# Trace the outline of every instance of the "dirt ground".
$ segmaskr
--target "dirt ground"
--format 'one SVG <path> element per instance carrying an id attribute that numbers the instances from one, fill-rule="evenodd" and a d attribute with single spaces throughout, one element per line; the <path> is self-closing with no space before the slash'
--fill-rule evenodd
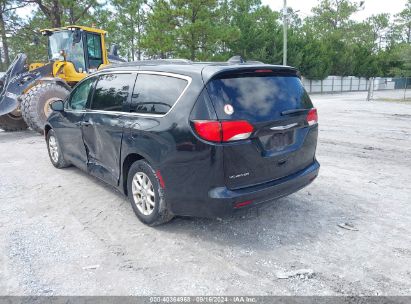
<path id="1" fill-rule="evenodd" d="M 50 164 L 43 138 L 30 131 L 15 133 L 0 132 L 0 295 L 248 295 L 411 295 L 411 104 L 364 101 L 366 93 L 355 94 L 312 96 L 320 116 L 320 135 L 317 155 L 322 167 L 318 179 L 310 186 L 294 194 L 259 208 L 242 211 L 223 219 L 176 218 L 169 224 L 156 228 L 146 227 L 137 220 L 127 200 L 111 188 L 75 168 L 57 170 Z M 347 223 L 359 231 L 343 229 L 337 225 Z M 307 274 L 295 275 L 305 269 Z"/>

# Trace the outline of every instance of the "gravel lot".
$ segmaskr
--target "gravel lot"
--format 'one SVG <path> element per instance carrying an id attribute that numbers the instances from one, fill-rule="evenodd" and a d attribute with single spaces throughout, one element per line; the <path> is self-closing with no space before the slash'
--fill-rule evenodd
<path id="1" fill-rule="evenodd" d="M 320 136 L 317 156 L 322 166 L 319 177 L 313 184 L 297 193 L 259 208 L 239 212 L 229 218 L 217 219 L 176 218 L 169 224 L 156 228 L 146 227 L 136 219 L 127 200 L 113 189 L 75 168 L 57 170 L 50 164 L 43 138 L 32 132 L 0 133 L 0 295 L 229 295 L 334 295 L 347 294 L 370 295 L 411 295 L 411 104 L 380 102 L 364 102 L 366 93 L 353 94 L 313 96 L 320 118 Z M 296 275 L 286 279 L 277 278 L 289 272 L 299 273 L 301 268 L 312 270 L 313 274 Z M 340 223 L 350 223 L 357 231 L 340 228 Z"/>

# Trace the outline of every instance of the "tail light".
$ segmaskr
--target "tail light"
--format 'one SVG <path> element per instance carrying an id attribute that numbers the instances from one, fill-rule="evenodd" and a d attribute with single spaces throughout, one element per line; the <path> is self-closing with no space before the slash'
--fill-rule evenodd
<path id="1" fill-rule="evenodd" d="M 242 121 L 222 121 L 194 120 L 193 123 L 196 132 L 199 136 L 205 140 L 215 142 L 227 142 L 246 139 L 250 137 L 254 129 L 252 125 L 249 122 L 241 120 Z"/>
<path id="2" fill-rule="evenodd" d="M 197 121 L 193 121 L 194 126 L 197 133 L 200 137 L 208 141 L 216 142 L 220 142 L 221 140 L 221 123 L 217 121 L 209 121 L 195 120 Z"/>
<path id="3" fill-rule="evenodd" d="M 318 116 L 316 108 L 312 108 L 308 113 L 306 119 L 307 122 L 310 126 L 315 124 L 318 123 Z"/>
<path id="4" fill-rule="evenodd" d="M 222 133 L 222 141 L 224 142 L 229 141 L 240 140 L 249 138 L 251 134 L 253 131 L 253 126 L 249 123 L 246 121 L 224 121 L 221 123 Z"/>

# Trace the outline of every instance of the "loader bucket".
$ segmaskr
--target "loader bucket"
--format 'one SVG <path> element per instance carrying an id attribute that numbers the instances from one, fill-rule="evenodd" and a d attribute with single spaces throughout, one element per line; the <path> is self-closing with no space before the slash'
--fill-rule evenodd
<path id="1" fill-rule="evenodd" d="M 1 80 L 0 89 L 1 87 L 0 100 L 0 116 L 7 114 L 17 109 L 19 105 L 19 97 L 39 79 L 45 76 L 51 75 L 52 71 L 52 62 L 29 72 L 26 63 L 28 57 L 24 54 L 19 54 L 12 63 Z"/>

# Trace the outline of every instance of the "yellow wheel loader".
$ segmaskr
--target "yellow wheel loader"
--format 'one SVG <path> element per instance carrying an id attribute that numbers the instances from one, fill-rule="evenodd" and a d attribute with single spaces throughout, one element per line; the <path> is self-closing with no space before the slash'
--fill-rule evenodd
<path id="1" fill-rule="evenodd" d="M 108 55 L 105 45 L 105 37 L 106 31 L 94 28 L 74 25 L 60 28 L 40 30 L 42 34 L 48 37 L 48 63 L 37 63 L 27 64 L 27 55 L 19 54 L 9 67 L 5 74 L 0 80 L 0 128 L 6 131 L 12 131 L 23 130 L 29 127 L 38 132 L 43 133 L 44 124 L 50 112 L 50 103 L 58 99 L 65 99 L 73 86 L 89 74 L 104 66 L 108 65 L 109 61 L 117 63 L 123 61 L 117 55 L 115 46 Z"/>

